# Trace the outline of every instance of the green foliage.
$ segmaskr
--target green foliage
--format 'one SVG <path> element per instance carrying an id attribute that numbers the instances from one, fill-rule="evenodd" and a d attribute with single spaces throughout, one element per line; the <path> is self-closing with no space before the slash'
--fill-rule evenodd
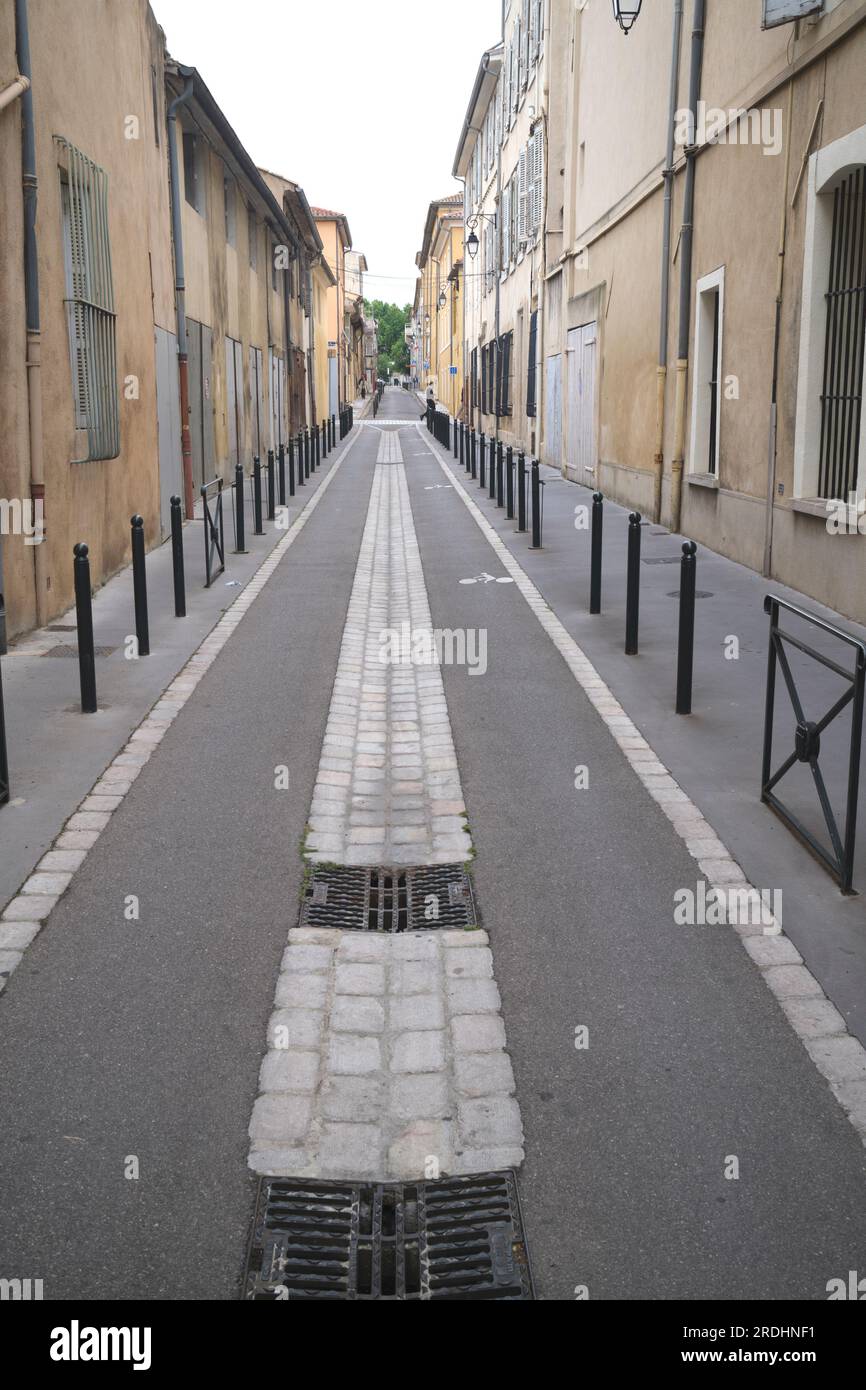
<path id="1" fill-rule="evenodd" d="M 379 356 L 378 373 L 381 378 L 387 378 L 389 374 L 404 373 L 409 370 L 409 353 L 405 338 L 405 328 L 411 317 L 411 305 L 401 309 L 396 305 L 375 300 L 368 303 L 368 309 L 377 322 L 378 328 Z"/>

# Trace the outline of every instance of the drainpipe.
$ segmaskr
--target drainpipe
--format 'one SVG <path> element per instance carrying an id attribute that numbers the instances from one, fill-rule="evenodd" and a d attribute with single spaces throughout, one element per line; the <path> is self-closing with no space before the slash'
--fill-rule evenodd
<path id="1" fill-rule="evenodd" d="M 660 523 L 662 483 L 664 464 L 664 436 L 669 329 L 671 261 L 675 134 L 684 0 L 675 0 L 670 81 L 669 109 L 664 180 L 663 238 L 661 280 L 659 351 L 657 374 L 657 408 L 656 449 L 654 459 L 654 481 L 653 516 L 656 524 Z"/>
<path id="2" fill-rule="evenodd" d="M 762 573 L 765 578 L 771 577 L 774 521 L 774 505 L 775 497 L 779 358 L 787 233 L 787 216 L 791 160 L 791 137 L 793 106 L 793 79 L 789 82 L 787 126 L 785 132 L 786 150 L 786 160 L 781 209 L 774 326 L 773 366 L 768 451 L 767 489 L 765 517 L 765 538 Z"/>
<path id="3" fill-rule="evenodd" d="M 182 468 L 185 509 L 187 520 L 194 516 L 194 503 L 189 395 L 188 346 L 185 307 L 185 281 L 181 202 L 177 140 L 177 109 L 189 101 L 193 92 L 193 78 L 190 70 L 181 68 L 179 73 L 187 79 L 183 92 L 170 103 L 167 115 L 170 173 L 172 234 L 174 247 L 176 312 L 177 323 L 179 383 L 181 426 Z"/>
<path id="4" fill-rule="evenodd" d="M 684 460 L 692 294 L 693 228 L 697 150 L 694 142 L 686 152 L 686 173 L 681 244 L 681 265 L 678 354 L 675 402 L 675 435 L 671 474 L 671 531 L 678 533 L 681 521 L 683 471 Z M 700 96 L 704 43 L 706 0 L 694 0 L 689 100 L 690 133 L 696 141 L 697 104 Z"/>
<path id="5" fill-rule="evenodd" d="M 41 330 L 36 221 L 38 195 L 35 126 L 32 92 L 32 75 L 27 0 L 16 0 L 15 11 L 17 63 L 21 81 L 27 82 L 22 94 L 22 178 L 24 217 L 24 265 L 26 332 L 26 366 L 28 401 L 30 489 L 34 521 L 38 507 L 43 517 L 43 541 L 33 547 L 35 612 L 37 628 L 43 626 L 47 618 L 47 560 L 44 543 L 45 509 L 41 359 Z"/>

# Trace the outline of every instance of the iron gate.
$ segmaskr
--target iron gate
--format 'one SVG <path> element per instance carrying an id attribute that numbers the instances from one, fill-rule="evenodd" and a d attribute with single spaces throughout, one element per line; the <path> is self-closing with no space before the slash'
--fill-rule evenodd
<path id="1" fill-rule="evenodd" d="M 766 595 L 764 607 L 770 618 L 770 630 L 763 755 L 761 798 L 795 834 L 802 838 L 837 880 L 844 895 L 852 892 L 866 665 L 866 644 L 834 626 L 774 595 Z M 821 736 L 832 722 L 851 703 L 852 723 L 849 753 L 847 799 L 844 829 L 840 828 L 833 810 L 820 766 Z M 807 719 L 785 648 L 787 643 L 843 678 L 849 687 L 817 722 Z M 797 762 L 809 765 L 830 839 L 831 849 L 827 849 L 779 799 L 773 790 Z M 771 772 L 777 665 L 781 669 L 796 719 L 793 750 L 775 772 Z M 785 610 L 854 650 L 854 670 L 849 670 L 779 626 L 780 610 Z"/>

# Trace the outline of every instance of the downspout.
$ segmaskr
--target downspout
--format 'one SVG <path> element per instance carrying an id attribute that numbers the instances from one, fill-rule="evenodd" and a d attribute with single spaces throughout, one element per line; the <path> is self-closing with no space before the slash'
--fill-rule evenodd
<path id="1" fill-rule="evenodd" d="M 791 136 L 793 105 L 793 79 L 789 83 L 788 106 L 788 120 L 785 134 L 786 144 L 786 160 L 781 209 L 774 328 L 773 366 L 768 451 L 766 508 L 765 515 L 765 538 L 762 573 L 765 578 L 771 577 L 774 518 L 774 504 L 776 480 L 776 460 L 779 358 L 787 233 L 787 214 L 791 159 Z"/>
<path id="2" fill-rule="evenodd" d="M 669 335 L 669 321 L 674 168 L 675 137 L 684 0 L 675 0 L 670 81 L 669 108 L 664 181 L 663 237 L 661 277 L 659 350 L 657 374 L 657 406 L 656 449 L 654 459 L 653 517 L 656 524 L 660 523 L 662 484 L 664 465 L 664 436 L 666 401 L 666 387 Z"/>
<path id="3" fill-rule="evenodd" d="M 167 113 L 170 175 L 172 235 L 174 248 L 179 387 L 181 420 L 182 469 L 185 509 L 187 520 L 194 516 L 194 503 L 190 419 L 187 329 L 185 307 L 185 276 L 177 137 L 177 109 L 190 100 L 193 92 L 193 76 L 185 69 L 180 69 L 181 74 L 187 76 L 186 84 L 182 93 L 171 102 Z"/>
<path id="4" fill-rule="evenodd" d="M 682 493 L 684 460 L 692 294 L 693 230 L 697 149 L 694 143 L 696 139 L 697 104 L 700 97 L 704 43 L 706 0 L 694 0 L 689 101 L 690 134 L 693 142 L 686 151 L 686 173 L 681 241 L 681 264 L 678 353 L 675 401 L 675 435 L 671 474 L 670 530 L 677 534 L 681 525 Z"/>
<path id="5" fill-rule="evenodd" d="M 37 236 L 36 225 L 38 194 L 35 125 L 32 91 L 32 75 L 27 0 L 16 0 L 15 11 L 17 63 L 21 81 L 27 81 L 22 95 L 22 180 L 24 219 L 24 267 L 26 334 L 26 374 L 27 378 L 30 484 L 33 521 L 42 514 L 42 541 L 33 547 L 35 614 L 37 627 L 43 626 L 47 618 L 47 560 L 45 550 L 45 496 L 41 359 L 41 327 Z"/>

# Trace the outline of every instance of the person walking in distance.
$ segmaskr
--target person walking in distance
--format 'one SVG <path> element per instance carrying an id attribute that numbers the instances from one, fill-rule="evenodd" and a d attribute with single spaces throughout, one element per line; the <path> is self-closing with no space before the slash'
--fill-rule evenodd
<path id="1" fill-rule="evenodd" d="M 419 417 L 423 420 L 428 418 L 435 409 L 435 391 L 432 379 L 428 385 L 426 393 L 426 405 L 425 412 Z"/>

